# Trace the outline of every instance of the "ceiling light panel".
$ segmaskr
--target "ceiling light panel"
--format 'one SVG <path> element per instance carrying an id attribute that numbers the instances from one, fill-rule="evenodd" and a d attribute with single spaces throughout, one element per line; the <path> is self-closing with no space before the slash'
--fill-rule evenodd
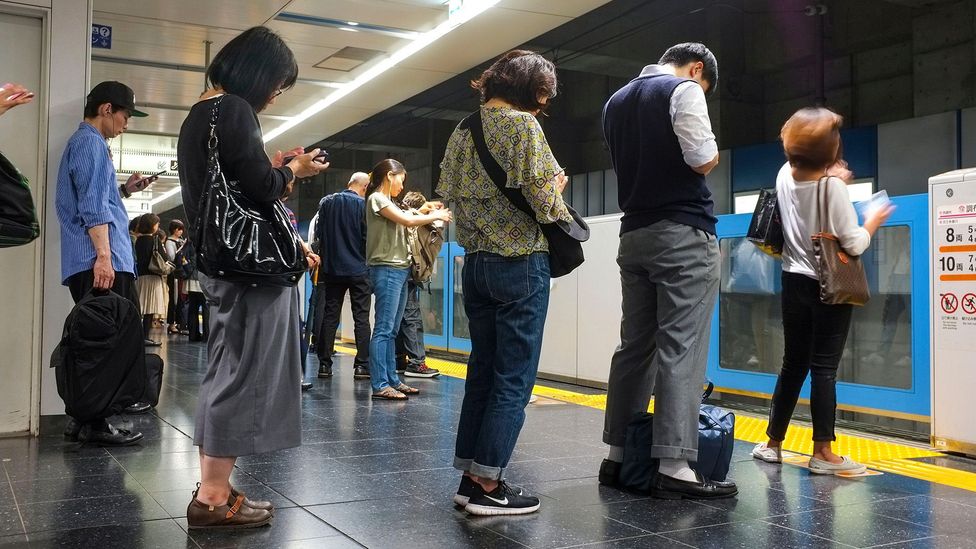
<path id="1" fill-rule="evenodd" d="M 398 28 L 372 24 L 355 22 L 351 24 L 347 21 L 290 12 L 281 12 L 274 18 L 278 21 L 289 22 L 293 23 L 323 27 L 335 28 L 343 31 L 364 32 L 375 33 L 392 37 L 411 40 L 416 38 L 420 34 L 416 32 Z"/>
<path id="2" fill-rule="evenodd" d="M 346 25 L 354 23 L 418 32 L 425 32 L 434 28 L 438 24 L 447 19 L 447 6 L 444 2 L 421 5 L 404 3 L 397 0 L 365 0 L 324 2 L 320 0 L 293 0 L 288 4 L 286 12 L 324 18 L 341 22 Z"/>

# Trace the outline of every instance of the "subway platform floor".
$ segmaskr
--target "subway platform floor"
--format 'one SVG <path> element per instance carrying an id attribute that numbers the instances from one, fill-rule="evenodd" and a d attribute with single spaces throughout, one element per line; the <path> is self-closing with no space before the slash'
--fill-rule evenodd
<path id="1" fill-rule="evenodd" d="M 470 517 L 451 503 L 460 476 L 450 466 L 463 386 L 456 372 L 433 380 L 410 380 L 424 392 L 406 403 L 370 402 L 368 382 L 352 380 L 352 357 L 338 356 L 333 379 L 319 381 L 303 398 L 303 446 L 289 450 L 241 458 L 231 481 L 254 499 L 271 499 L 279 510 L 271 527 L 235 532 L 186 531 L 185 509 L 199 475 L 198 455 L 191 441 L 196 394 L 205 369 L 205 346 L 170 337 L 161 352 L 167 362 L 162 400 L 153 414 L 116 418 L 146 435 L 139 445 L 123 448 L 83 447 L 62 439 L 63 417 L 45 417 L 40 438 L 0 438 L 0 547 L 169 548 L 344 548 L 577 547 L 632 548 L 831 547 L 976 548 L 976 492 L 891 472 L 854 479 L 812 475 L 799 466 L 762 464 L 750 458 L 751 443 L 737 440 L 731 474 L 741 490 L 737 498 L 710 502 L 662 501 L 599 486 L 595 475 L 607 449 L 600 443 L 604 413 L 596 407 L 572 402 L 566 390 L 538 387 L 539 401 L 529 406 L 525 426 L 508 472 L 509 479 L 541 497 L 541 512 L 521 517 Z M 578 399 L 602 397 L 589 390 Z"/>

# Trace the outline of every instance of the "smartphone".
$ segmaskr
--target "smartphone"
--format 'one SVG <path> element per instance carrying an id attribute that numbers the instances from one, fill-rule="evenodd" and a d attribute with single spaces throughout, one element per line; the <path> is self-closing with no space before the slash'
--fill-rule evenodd
<path id="1" fill-rule="evenodd" d="M 322 149 L 318 155 L 313 158 L 313 161 L 319 163 L 323 164 L 329 161 L 330 156 L 328 152 Z M 288 165 L 291 161 L 295 159 L 295 156 L 291 156 L 283 159 L 282 162 L 282 166 Z"/>
<path id="2" fill-rule="evenodd" d="M 161 175 L 166 173 L 168 170 L 163 170 L 147 176 L 145 176 L 139 181 L 147 181 L 152 178 L 157 177 Z"/>
<path id="3" fill-rule="evenodd" d="M 16 100 L 22 98 L 33 98 L 35 93 L 29 92 L 19 92 L 8 97 L 7 100 L 10 101 Z"/>

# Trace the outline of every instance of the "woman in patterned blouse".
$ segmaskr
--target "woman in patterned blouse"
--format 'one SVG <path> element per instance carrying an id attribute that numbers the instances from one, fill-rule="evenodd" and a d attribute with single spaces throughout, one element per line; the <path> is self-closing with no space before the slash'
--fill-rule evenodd
<path id="1" fill-rule="evenodd" d="M 550 275 L 547 242 L 538 224 L 572 219 L 560 195 L 567 181 L 564 171 L 555 160 L 536 117 L 556 94 L 557 82 L 554 65 L 537 53 L 515 50 L 500 58 L 471 85 L 482 94 L 481 120 L 489 152 L 507 173 L 507 187 L 520 190 L 536 214 L 534 219 L 514 206 L 498 189 L 481 164 L 470 131 L 459 126 L 449 138 L 437 192 L 453 202 L 457 239 L 466 251 L 462 276 L 464 303 L 472 340 L 464 399 L 459 422 L 454 465 L 464 473 L 454 501 L 474 515 L 510 515 L 530 513 L 539 509 L 539 500 L 504 482 L 504 472 L 523 424 L 539 362 L 544 324 L 548 308 Z"/>

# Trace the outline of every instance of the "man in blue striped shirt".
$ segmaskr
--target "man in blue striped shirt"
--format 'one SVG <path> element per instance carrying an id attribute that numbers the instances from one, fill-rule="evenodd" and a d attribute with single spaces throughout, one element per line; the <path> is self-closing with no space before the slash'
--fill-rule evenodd
<path id="1" fill-rule="evenodd" d="M 60 163 L 56 194 L 56 206 L 61 229 L 61 256 L 63 285 L 67 285 L 76 304 L 93 288 L 104 290 L 110 289 L 139 306 L 135 285 L 135 268 L 132 247 L 128 232 L 128 217 L 119 194 L 145 188 L 154 178 L 145 179 L 137 172 L 121 188 L 116 185 L 116 175 L 106 140 L 116 137 L 125 131 L 130 116 L 147 116 L 135 108 L 133 91 L 120 82 L 104 82 L 94 87 L 87 98 L 83 121 L 69 140 Z M 142 434 L 117 429 L 102 418 L 96 421 L 84 435 L 87 440 L 105 445 L 126 445 L 141 439 Z M 82 427 L 71 419 L 64 434 L 76 440 Z"/>

